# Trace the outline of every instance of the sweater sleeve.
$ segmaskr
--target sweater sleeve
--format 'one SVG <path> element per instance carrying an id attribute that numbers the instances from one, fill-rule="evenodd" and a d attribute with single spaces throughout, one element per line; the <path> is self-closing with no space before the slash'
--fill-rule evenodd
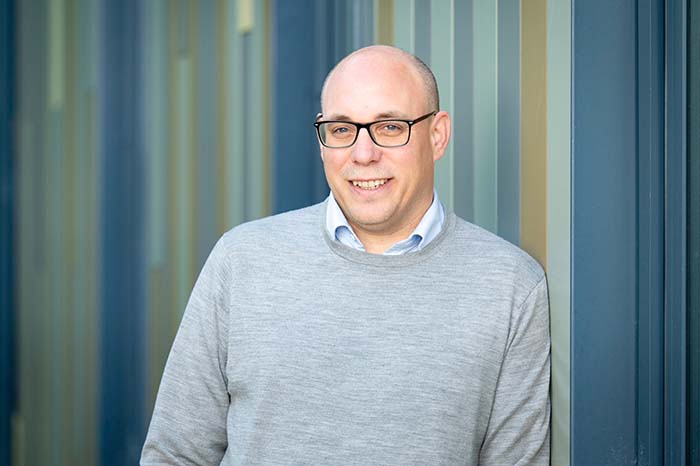
<path id="1" fill-rule="evenodd" d="M 147 437 L 142 451 L 141 466 L 162 465 L 219 465 L 227 447 L 226 419 L 230 402 L 226 377 L 228 322 L 227 270 L 221 239 L 208 258 L 193 289 L 165 367 Z"/>
<path id="2" fill-rule="evenodd" d="M 546 280 L 544 276 L 535 287 L 517 311 L 513 314 L 506 353 L 501 368 L 490 418 L 480 455 L 480 464 L 484 466 L 501 465 L 549 465 L 550 449 L 550 345 L 548 297 Z"/>

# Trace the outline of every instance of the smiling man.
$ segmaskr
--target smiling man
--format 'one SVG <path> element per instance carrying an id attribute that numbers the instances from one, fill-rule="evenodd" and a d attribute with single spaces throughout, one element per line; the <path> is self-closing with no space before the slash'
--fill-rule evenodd
<path id="1" fill-rule="evenodd" d="M 541 266 L 518 248 L 444 210 L 434 189 L 434 167 L 449 144 L 450 115 L 440 110 L 437 86 L 429 68 L 414 56 L 393 47 L 373 46 L 354 52 L 338 64 L 325 80 L 321 112 L 314 123 L 331 195 L 322 204 L 237 226 L 220 239 L 203 269 L 193 291 L 167 363 L 142 457 L 141 465 L 549 465 L 549 331 L 546 281 Z"/>

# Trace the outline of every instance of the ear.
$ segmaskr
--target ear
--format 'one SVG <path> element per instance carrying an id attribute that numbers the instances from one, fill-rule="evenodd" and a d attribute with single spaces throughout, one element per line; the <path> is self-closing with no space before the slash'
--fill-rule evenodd
<path id="1" fill-rule="evenodd" d="M 433 122 L 431 126 L 431 142 L 433 149 L 433 160 L 436 161 L 442 157 L 448 145 L 451 133 L 451 119 L 448 113 L 444 111 L 439 111 L 433 118 Z"/>

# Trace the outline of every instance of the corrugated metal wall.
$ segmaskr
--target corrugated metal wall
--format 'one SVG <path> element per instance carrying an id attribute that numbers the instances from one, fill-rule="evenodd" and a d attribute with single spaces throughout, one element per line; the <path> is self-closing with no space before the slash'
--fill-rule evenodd
<path id="1" fill-rule="evenodd" d="M 19 414 L 14 422 L 15 464 L 135 464 L 162 368 L 192 285 L 212 245 L 224 231 L 243 221 L 316 202 L 327 194 L 312 126 L 323 77 L 338 59 L 358 46 L 388 42 L 419 54 L 434 70 L 440 85 L 442 107 L 454 116 L 453 141 L 437 169 L 436 182 L 442 201 L 457 213 L 526 248 L 550 270 L 554 374 L 554 465 L 568 464 L 569 116 L 570 2 L 504 0 L 365 0 L 356 2 L 312 0 L 244 0 L 112 2 L 97 0 L 38 0 L 18 7 L 18 220 Z"/>

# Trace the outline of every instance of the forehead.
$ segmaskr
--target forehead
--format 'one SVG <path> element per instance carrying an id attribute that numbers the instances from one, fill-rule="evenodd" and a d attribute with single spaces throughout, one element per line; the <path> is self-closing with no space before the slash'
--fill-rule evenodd
<path id="1" fill-rule="evenodd" d="M 415 68 L 406 58 L 389 54 L 368 54 L 349 57 L 336 68 L 329 77 L 322 97 L 323 115 L 338 114 L 369 118 L 389 112 L 400 114 L 404 113 L 409 116 L 422 108 L 427 99 L 425 87 Z"/>

